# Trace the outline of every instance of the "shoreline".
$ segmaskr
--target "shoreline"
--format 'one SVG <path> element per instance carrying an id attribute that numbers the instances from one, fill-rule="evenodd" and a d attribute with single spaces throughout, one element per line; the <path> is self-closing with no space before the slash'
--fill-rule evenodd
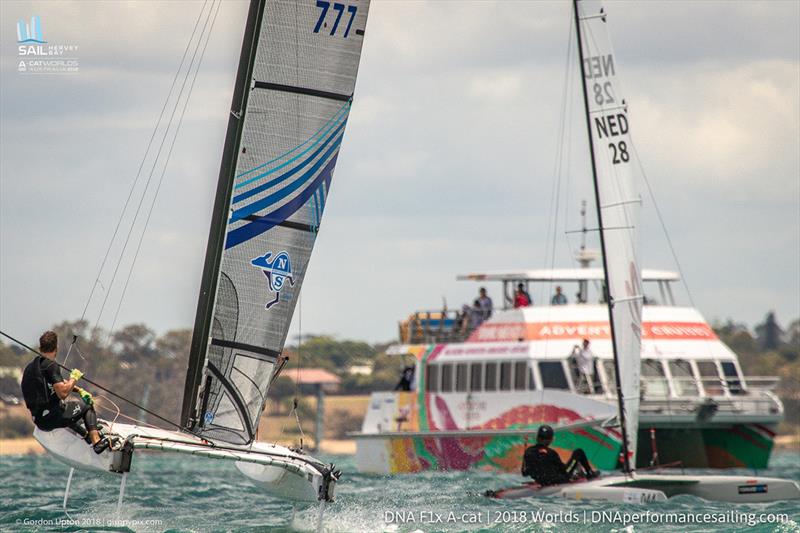
<path id="1" fill-rule="evenodd" d="M 33 437 L 25 437 L 13 439 L 0 439 L 0 456 L 23 455 L 38 455 L 46 453 L 44 449 Z M 322 444 L 320 452 L 324 454 L 343 455 L 355 455 L 356 448 L 354 440 L 348 439 L 336 440 L 338 439 L 326 439 Z M 288 441 L 284 443 L 279 443 L 287 446 L 291 446 L 295 444 Z"/>

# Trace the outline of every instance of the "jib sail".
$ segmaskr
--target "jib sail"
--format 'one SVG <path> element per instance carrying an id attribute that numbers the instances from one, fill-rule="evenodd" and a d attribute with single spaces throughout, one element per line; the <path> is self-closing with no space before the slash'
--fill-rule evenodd
<path id="1" fill-rule="evenodd" d="M 340 3 L 317 0 L 255 0 L 251 1 L 221 169 L 191 349 L 182 412 L 182 426 L 199 436 L 244 445 L 254 440 L 276 362 L 280 356 L 319 227 L 351 107 L 369 5 L 369 0 L 350 0 Z"/>

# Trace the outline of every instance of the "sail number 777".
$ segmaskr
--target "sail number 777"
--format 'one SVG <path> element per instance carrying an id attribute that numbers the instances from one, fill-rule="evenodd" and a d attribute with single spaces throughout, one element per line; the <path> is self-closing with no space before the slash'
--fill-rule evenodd
<path id="1" fill-rule="evenodd" d="M 324 0 L 317 0 L 316 6 L 321 9 L 320 15 L 312 33 L 319 33 L 323 27 L 327 29 L 326 17 L 332 5 L 335 14 L 335 18 L 330 31 L 331 36 L 335 35 L 340 24 L 343 15 L 346 9 L 349 15 L 349 19 L 343 33 L 342 37 L 347 38 L 350 33 L 351 27 L 357 11 L 357 5 L 347 5 L 340 3 L 334 3 Z"/>

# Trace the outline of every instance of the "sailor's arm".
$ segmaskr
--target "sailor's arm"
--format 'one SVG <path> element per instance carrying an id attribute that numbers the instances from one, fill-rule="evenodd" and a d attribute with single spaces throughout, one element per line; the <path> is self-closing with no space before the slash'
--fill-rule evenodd
<path id="1" fill-rule="evenodd" d="M 69 379 L 58 382 L 52 384 L 54 390 L 59 399 L 63 400 L 67 398 L 72 391 L 76 388 L 75 386 L 76 380 L 69 378 Z"/>

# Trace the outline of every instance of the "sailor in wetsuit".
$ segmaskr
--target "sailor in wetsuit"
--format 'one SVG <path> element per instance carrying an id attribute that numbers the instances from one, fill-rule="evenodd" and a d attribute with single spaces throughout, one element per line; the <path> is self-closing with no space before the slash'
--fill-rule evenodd
<path id="1" fill-rule="evenodd" d="M 574 450 L 566 466 L 561 460 L 557 452 L 549 447 L 554 437 L 554 430 L 548 425 L 541 425 L 537 433 L 537 444 L 526 449 L 524 453 L 522 471 L 522 476 L 529 476 L 543 486 L 566 483 L 572 480 L 584 477 L 590 479 L 597 477 L 598 473 L 592 469 L 583 450 L 579 448 Z M 579 465 L 583 471 L 576 471 Z"/>
<path id="2" fill-rule="evenodd" d="M 21 387 L 26 405 L 31 412 L 35 426 L 45 431 L 68 427 L 87 437 L 95 452 L 99 454 L 110 446 L 109 438 L 101 438 L 97 429 L 97 417 L 93 407 L 92 395 L 74 384 L 83 376 L 81 370 L 73 369 L 68 380 L 63 380 L 59 366 L 55 361 L 58 342 L 57 333 L 48 330 L 40 338 L 40 355 L 28 364 L 23 373 Z M 82 400 L 66 400 L 73 391 L 79 394 Z M 81 419 L 84 423 L 85 431 L 78 423 Z"/>

